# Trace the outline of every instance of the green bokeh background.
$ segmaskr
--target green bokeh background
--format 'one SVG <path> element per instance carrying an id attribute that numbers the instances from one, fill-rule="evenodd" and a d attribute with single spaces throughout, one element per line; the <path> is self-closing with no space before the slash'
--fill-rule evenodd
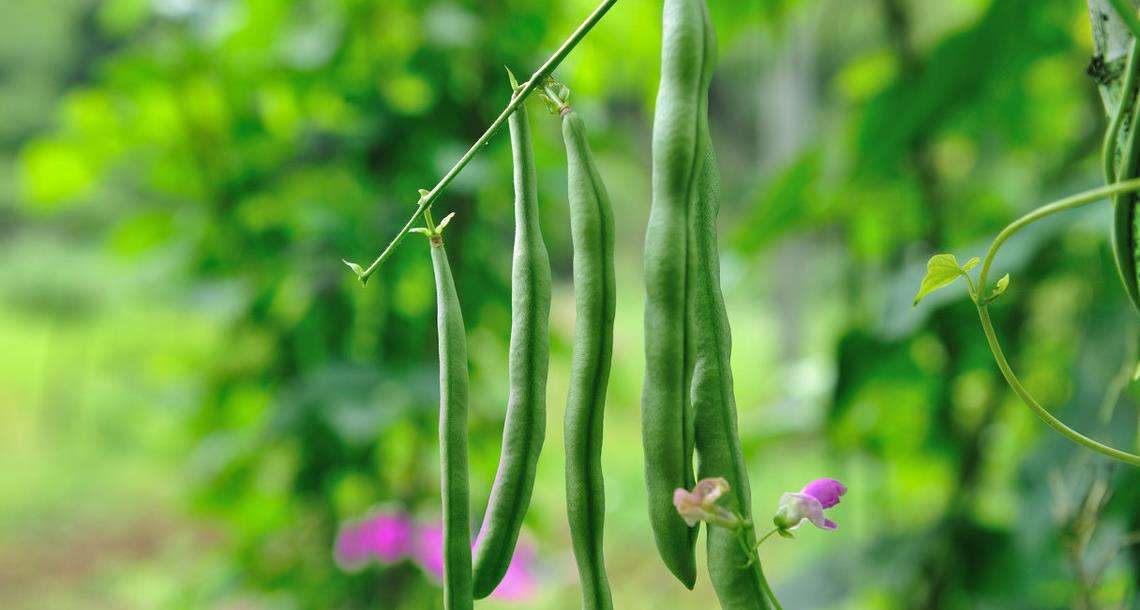
<path id="1" fill-rule="evenodd" d="M 336 526 L 379 505 L 397 506 L 428 519 L 438 512 L 434 298 L 427 247 L 410 239 L 364 288 L 339 262 L 373 257 L 413 209 L 417 189 L 432 186 L 510 97 L 503 66 L 528 75 L 594 6 L 590 0 L 5 0 L 0 3 L 0 607 L 7 609 L 413 609 L 439 607 L 439 587 L 410 563 L 346 574 L 331 561 Z M 1105 112 L 1085 68 L 1093 51 L 1086 7 L 1081 0 L 744 0 L 712 3 L 722 55 L 711 97 L 713 133 L 724 173 L 723 278 L 733 329 L 737 400 L 757 519 L 765 523 L 780 494 L 820 475 L 843 479 L 851 490 L 833 514 L 841 529 L 768 542 L 760 554 L 786 609 L 1127 608 L 1140 586 L 1140 551 L 1114 552 L 1140 524 L 1140 472 L 1089 455 L 1035 421 L 999 378 L 960 285 L 910 307 L 928 255 L 940 250 L 974 257 L 1001 227 L 1034 205 L 1101 184 L 1098 159 Z M 619 304 L 604 445 L 607 504 L 606 552 L 617 609 L 715 607 L 706 576 L 687 594 L 655 558 L 646 514 L 640 446 L 642 239 L 648 209 L 650 129 L 659 53 L 659 2 L 622 0 L 556 74 L 571 87 L 616 208 Z M 1080 430 L 1127 448 L 1137 446 L 1137 393 L 1126 382 L 1136 362 L 1137 321 L 1116 278 L 1108 240 L 1109 208 L 1103 204 L 1038 225 L 1006 247 L 997 264 L 1014 279 L 993 312 L 1015 367 L 1043 402 Z M 500 135 L 468 167 L 435 209 L 458 212 L 448 239 L 472 351 L 471 468 L 474 514 L 481 514 L 496 466 L 506 389 L 512 201 L 508 141 Z M 543 222 L 554 271 L 549 431 L 524 536 L 538 549 L 539 594 L 525 602 L 480 601 L 480 609 L 579 607 L 565 519 L 561 427 L 573 318 L 564 162 L 557 122 L 532 100 Z M 1103 511 L 1073 509 L 1104 491 Z"/>

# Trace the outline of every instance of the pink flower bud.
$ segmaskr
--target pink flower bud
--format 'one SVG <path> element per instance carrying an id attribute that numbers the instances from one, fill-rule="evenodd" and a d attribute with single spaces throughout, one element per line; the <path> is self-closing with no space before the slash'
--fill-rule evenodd
<path id="1" fill-rule="evenodd" d="M 716 504 L 717 500 L 726 492 L 730 490 L 728 482 L 723 478 L 705 478 L 696 484 L 692 492 L 679 488 L 674 491 L 674 504 L 678 513 L 690 527 L 702 522 L 734 529 L 740 526 L 740 518 L 728 509 Z"/>

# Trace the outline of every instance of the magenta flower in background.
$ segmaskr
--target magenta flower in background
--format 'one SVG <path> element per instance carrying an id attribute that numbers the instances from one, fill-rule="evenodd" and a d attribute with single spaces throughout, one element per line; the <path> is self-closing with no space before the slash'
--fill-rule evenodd
<path id="1" fill-rule="evenodd" d="M 535 559 L 536 553 L 533 547 L 520 543 L 516 548 L 516 550 L 501 582 L 492 594 L 496 598 L 508 601 L 525 601 L 534 597 L 539 587 L 534 568 L 536 563 Z"/>
<path id="2" fill-rule="evenodd" d="M 531 598 L 536 593 L 538 585 L 534 570 L 536 554 L 532 546 L 520 540 L 501 582 L 491 595 L 496 598 L 509 601 L 524 601 Z M 439 581 L 443 576 L 443 544 L 442 525 L 434 524 L 421 527 L 414 546 L 413 558 L 418 565 Z M 476 536 L 472 546 L 476 546 L 482 534 Z"/>
<path id="3" fill-rule="evenodd" d="M 401 512 L 389 510 L 380 510 L 361 520 L 347 523 L 341 527 L 335 545 L 334 555 L 338 565 L 347 570 L 359 569 L 375 559 L 383 564 L 390 564 L 404 559 L 412 550 L 412 541 L 414 530 L 414 524 L 408 516 Z"/>
<path id="4" fill-rule="evenodd" d="M 418 528 L 412 552 L 413 560 L 423 569 L 437 579 L 443 579 L 443 532 L 441 523 L 431 525 L 424 525 Z"/>
<path id="5" fill-rule="evenodd" d="M 357 570 L 376 560 L 383 566 L 409 558 L 435 580 L 440 581 L 443 577 L 443 534 L 441 522 L 417 523 L 405 513 L 394 511 L 378 511 L 361 520 L 349 522 L 342 526 L 336 541 L 334 555 L 339 566 L 346 570 Z M 536 554 L 533 547 L 520 540 L 502 581 L 491 596 L 508 601 L 524 601 L 533 597 L 539 587 L 535 572 Z"/>
<path id="6" fill-rule="evenodd" d="M 779 530 L 786 532 L 798 528 L 805 520 L 822 529 L 837 530 L 838 524 L 824 517 L 824 510 L 832 507 L 840 503 L 840 497 L 846 493 L 847 487 L 835 479 L 823 478 L 808 483 L 799 493 L 788 492 L 781 496 L 776 514 L 773 520 Z"/>

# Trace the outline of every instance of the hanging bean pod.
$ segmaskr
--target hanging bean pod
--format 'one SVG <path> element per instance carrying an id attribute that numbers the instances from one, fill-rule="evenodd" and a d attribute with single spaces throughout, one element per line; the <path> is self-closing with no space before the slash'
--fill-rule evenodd
<path id="1" fill-rule="evenodd" d="M 721 290 L 717 232 L 720 186 L 716 159 L 708 139 L 707 124 L 702 126 L 706 152 L 701 170 L 700 195 L 693 216 L 690 247 L 694 254 L 693 283 L 695 287 L 689 324 L 696 356 L 692 382 L 692 402 L 695 415 L 695 439 L 700 479 L 722 477 L 728 481 L 732 491 L 720 503 L 751 523 L 751 503 L 749 477 L 739 440 L 731 363 L 731 331 Z M 759 563 L 752 561 L 741 546 L 738 532 L 722 527 L 706 527 L 706 536 L 710 578 L 722 607 L 726 609 L 764 609 L 769 607 L 768 597 L 762 585 Z M 749 545 L 755 544 L 754 532 L 748 528 L 746 540 Z"/>
<path id="2" fill-rule="evenodd" d="M 688 392 L 693 361 L 692 347 L 686 323 L 692 293 L 689 256 L 689 216 L 698 187 L 702 145 L 698 127 L 705 108 L 703 101 L 711 73 L 701 12 L 702 0 L 668 0 L 664 1 L 661 75 L 653 128 L 653 151 L 652 204 L 645 240 L 645 274 L 646 282 L 645 337 L 646 372 L 642 398 L 642 429 L 650 519 L 659 553 L 667 567 L 689 589 L 695 584 L 695 547 L 697 528 L 685 525 L 672 504 L 673 491 L 677 488 L 691 489 L 695 481 L 693 470 L 693 418 Z"/>
<path id="3" fill-rule="evenodd" d="M 430 236 L 437 300 L 437 314 L 440 372 L 440 413 L 439 426 L 443 531 L 444 609 L 449 610 L 469 610 L 473 608 L 471 547 L 469 510 L 467 418 L 468 414 L 468 383 L 466 339 L 462 314 L 442 237 L 437 231 Z"/>
<path id="4" fill-rule="evenodd" d="M 1136 126 L 1140 116 L 1140 104 L 1136 103 L 1136 83 L 1140 65 L 1134 40 L 1125 65 L 1125 71 L 1118 107 L 1112 117 L 1106 136 L 1104 152 L 1106 180 L 1110 183 L 1126 180 L 1140 176 L 1140 146 Z M 1122 282 L 1133 305 L 1140 311 L 1140 277 L 1138 273 L 1138 260 L 1140 256 L 1140 229 L 1137 225 L 1137 211 L 1140 201 L 1135 193 L 1125 193 L 1114 196 L 1114 224 L 1113 241 L 1115 258 Z M 1123 131 L 1126 133 L 1117 153 L 1119 134 Z"/>
<path id="5" fill-rule="evenodd" d="M 546 389 L 549 359 L 549 313 L 551 294 L 551 274 L 548 256 L 539 225 L 536 178 L 527 114 L 521 104 L 508 121 L 514 162 L 515 216 L 515 237 L 512 267 L 512 324 L 509 351 L 509 389 L 500 459 L 475 553 L 474 566 L 474 593 L 477 600 L 490 595 L 501 581 L 513 555 L 525 514 L 531 499 L 538 460 L 544 440 L 546 425 Z"/>
<path id="6" fill-rule="evenodd" d="M 567 102 L 568 91 L 548 86 L 546 95 L 562 118 L 562 132 L 568 161 L 568 194 L 573 252 L 573 276 L 576 309 L 571 372 L 564 427 L 567 511 L 574 554 L 581 584 L 583 610 L 609 610 L 613 607 L 602 549 L 605 505 L 601 454 L 604 412 L 612 355 L 615 307 L 614 248 L 614 224 L 610 200 L 589 148 L 584 122 Z"/>

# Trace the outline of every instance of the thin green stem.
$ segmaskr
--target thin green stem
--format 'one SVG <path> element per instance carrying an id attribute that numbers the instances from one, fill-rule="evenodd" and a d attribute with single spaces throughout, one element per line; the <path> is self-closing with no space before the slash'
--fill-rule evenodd
<path id="1" fill-rule="evenodd" d="M 757 549 L 768 539 L 779 531 L 779 528 L 773 528 L 757 541 L 753 548 Z"/>
<path id="2" fill-rule="evenodd" d="M 737 537 L 742 549 L 749 558 L 748 567 L 752 567 L 755 571 L 762 589 L 771 602 L 775 610 L 783 610 L 781 605 L 772 588 L 767 580 L 758 557 L 757 547 L 765 540 L 778 530 L 774 529 L 769 532 L 758 542 L 754 545 L 751 545 L 748 539 L 748 532 L 753 530 L 752 524 L 746 521 L 744 526 L 739 528 Z"/>
<path id="3" fill-rule="evenodd" d="M 1087 437 L 1067 426 L 1037 402 L 1024 386 L 1009 364 L 1001 347 L 988 310 L 988 303 L 984 293 L 989 272 L 997 252 L 1004 243 L 1019 231 L 1032 223 L 1057 213 L 1077 208 L 1117 194 L 1140 191 L 1140 179 L 1132 179 L 1080 193 L 1041 207 L 1010 224 L 995 239 L 986 255 L 979 276 L 975 300 L 982 326 L 990 348 L 1001 372 L 1012 389 L 1033 412 L 1048 425 L 1067 438 L 1091 450 L 1135 466 L 1140 466 L 1140 456 L 1122 451 L 1103 444 Z"/>
<path id="4" fill-rule="evenodd" d="M 597 7 L 514 95 L 508 105 L 487 129 L 455 164 L 425 196 L 421 198 L 416 210 L 383 251 L 358 277 L 362 283 L 368 280 L 390 256 L 412 227 L 416 220 L 425 210 L 429 209 L 434 202 L 502 126 L 510 116 L 543 82 L 593 28 L 618 0 L 603 0 Z"/>
<path id="5" fill-rule="evenodd" d="M 1132 6 L 1129 0 L 1108 0 L 1131 33 L 1135 39 L 1140 39 L 1140 17 L 1138 17 L 1136 9 Z"/>
<path id="6" fill-rule="evenodd" d="M 1130 179 L 1079 193 L 1043 206 L 1022 217 L 1009 225 L 996 237 L 985 257 L 979 277 L 978 286 L 979 291 L 984 290 L 987 278 L 995 256 L 1002 245 L 1015 234 L 1030 224 L 1057 213 L 1084 206 L 1118 194 L 1128 193 L 1140 191 L 1140 178 Z"/>
<path id="7" fill-rule="evenodd" d="M 755 565 L 759 578 L 760 583 L 765 593 L 769 598 L 775 610 L 783 610 L 779 601 L 767 580 L 759 561 L 757 561 Z"/>

